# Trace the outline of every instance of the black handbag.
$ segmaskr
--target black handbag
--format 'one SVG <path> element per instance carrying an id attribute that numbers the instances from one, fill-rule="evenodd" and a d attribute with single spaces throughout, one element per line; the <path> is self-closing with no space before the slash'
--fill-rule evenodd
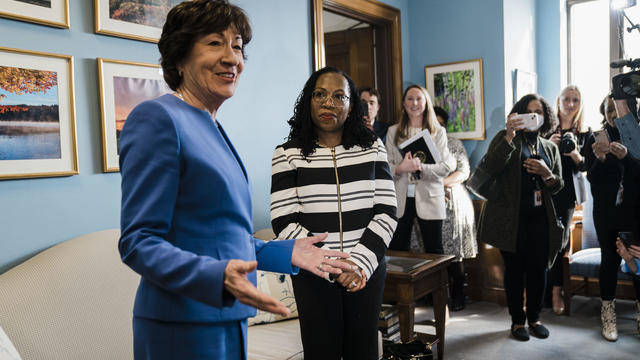
<path id="1" fill-rule="evenodd" d="M 497 179 L 495 175 L 493 175 L 487 171 L 486 166 L 485 158 L 484 156 L 466 182 L 465 186 L 471 193 L 482 200 L 486 200 L 494 198 L 497 193 Z"/>
<path id="2" fill-rule="evenodd" d="M 407 343 L 399 343 L 385 342 L 383 345 L 383 360 L 422 360 L 433 359 L 433 353 L 431 347 L 417 340 Z"/>

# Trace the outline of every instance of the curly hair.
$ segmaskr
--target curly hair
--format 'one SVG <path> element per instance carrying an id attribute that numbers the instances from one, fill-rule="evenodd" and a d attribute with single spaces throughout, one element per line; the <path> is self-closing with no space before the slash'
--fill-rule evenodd
<path id="1" fill-rule="evenodd" d="M 371 148 L 376 140 L 375 134 L 366 127 L 363 118 L 363 113 L 355 84 L 351 78 L 340 69 L 333 67 L 325 67 L 325 68 L 315 71 L 306 82 L 303 89 L 296 100 L 293 116 L 287 121 L 290 126 L 290 132 L 287 139 L 301 149 L 301 155 L 305 158 L 314 153 L 318 146 L 318 136 L 316 128 L 311 117 L 311 97 L 318 79 L 321 76 L 328 73 L 335 73 L 344 77 L 347 81 L 349 86 L 348 97 L 350 98 L 351 108 L 342 130 L 342 145 L 347 149 L 357 145 L 366 148 Z"/>
<path id="2" fill-rule="evenodd" d="M 542 104 L 543 112 L 543 117 L 544 119 L 543 124 L 538 131 L 541 137 L 547 138 L 557 127 L 559 122 L 556 116 L 552 110 L 548 102 L 542 97 L 536 94 L 529 94 L 524 96 L 517 101 L 512 108 L 509 114 L 515 113 L 522 114 L 528 113 L 527 108 L 530 102 L 534 100 L 538 100 Z"/>
<path id="3" fill-rule="evenodd" d="M 161 55 L 160 63 L 162 67 L 164 79 L 170 88 L 175 91 L 180 86 L 182 79 L 178 66 L 188 57 L 195 43 L 202 37 L 212 33 L 220 33 L 233 25 L 243 39 L 243 56 L 246 60 L 244 48 L 250 41 L 252 37 L 252 32 L 248 17 L 242 9 L 234 5 L 229 4 L 228 0 L 193 0 L 183 2 L 172 8 L 169 12 L 158 44 L 158 48 Z"/>

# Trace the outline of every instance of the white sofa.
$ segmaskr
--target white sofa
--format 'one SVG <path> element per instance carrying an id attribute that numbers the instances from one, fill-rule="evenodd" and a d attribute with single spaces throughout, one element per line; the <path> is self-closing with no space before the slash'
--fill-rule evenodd
<path id="1" fill-rule="evenodd" d="M 113 229 L 84 235 L 53 246 L 0 275 L 0 354 L 0 358 L 12 358 L 2 339 L 2 328 L 23 360 L 116 360 L 133 359 L 132 330 L 131 324 L 133 301 L 140 277 L 121 262 L 117 249 L 119 230 Z M 257 360 L 278 359 L 303 359 L 297 319 L 268 324 L 251 326 L 248 332 L 248 358 Z"/>

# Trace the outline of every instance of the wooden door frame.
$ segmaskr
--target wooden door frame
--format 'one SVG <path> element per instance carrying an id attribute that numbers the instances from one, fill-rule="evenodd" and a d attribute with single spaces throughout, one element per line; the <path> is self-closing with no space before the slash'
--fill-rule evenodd
<path id="1" fill-rule="evenodd" d="M 392 104 L 386 104 L 392 111 L 391 116 L 400 115 L 402 91 L 402 55 L 401 32 L 401 17 L 400 10 L 391 6 L 372 0 L 311 0 L 311 6 L 313 25 L 314 71 L 323 68 L 325 64 L 325 54 L 323 20 L 323 10 L 326 10 L 373 24 L 382 29 L 383 33 L 376 45 L 391 49 L 381 61 L 381 66 L 391 69 L 391 76 L 386 79 L 380 79 L 379 87 L 390 88 Z M 394 123 L 394 119 L 384 119 L 391 124 Z"/>

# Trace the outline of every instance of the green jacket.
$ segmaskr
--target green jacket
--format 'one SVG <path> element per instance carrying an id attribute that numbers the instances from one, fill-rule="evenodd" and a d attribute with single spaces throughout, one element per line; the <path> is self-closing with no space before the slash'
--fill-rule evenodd
<path id="1" fill-rule="evenodd" d="M 516 252 L 516 246 L 520 207 L 520 200 L 522 165 L 521 160 L 522 140 L 523 136 L 521 132 L 517 133 L 511 144 L 507 143 L 504 138 L 506 131 L 501 129 L 493 139 L 485 156 L 486 170 L 496 176 L 496 194 L 487 201 L 480 217 L 478 234 L 481 241 L 508 252 Z M 551 162 L 551 170 L 557 182 L 551 187 L 543 186 L 543 197 L 548 220 L 549 240 L 548 266 L 552 265 L 558 252 L 563 247 L 563 225 L 557 220 L 551 195 L 561 190 L 564 184 L 562 176 L 560 153 L 556 145 L 544 138 L 538 137 L 544 152 Z"/>

